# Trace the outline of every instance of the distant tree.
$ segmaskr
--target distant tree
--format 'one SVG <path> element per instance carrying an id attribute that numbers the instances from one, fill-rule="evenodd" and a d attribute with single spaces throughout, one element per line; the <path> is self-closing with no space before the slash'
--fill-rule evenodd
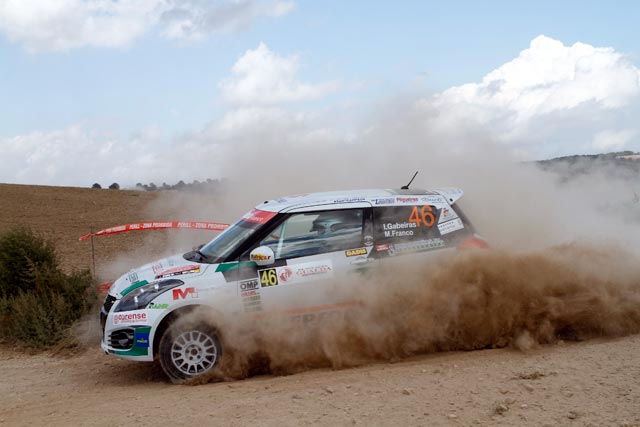
<path id="1" fill-rule="evenodd" d="M 147 192 L 148 191 L 156 191 L 157 189 L 157 187 L 153 182 L 149 184 Z"/>
<path id="2" fill-rule="evenodd" d="M 114 190 L 119 190 L 120 188 L 119 184 L 114 182 L 115 183 L 113 183 L 107 188 Z"/>
<path id="3" fill-rule="evenodd" d="M 100 189 L 102 188 L 100 184 L 98 183 L 94 183 L 91 188 L 96 189 Z"/>
<path id="4" fill-rule="evenodd" d="M 163 182 L 162 185 L 162 190 L 169 190 L 171 189 L 171 185 L 170 187 L 166 182 Z"/>
<path id="5" fill-rule="evenodd" d="M 139 183 L 136 183 L 135 187 L 140 190 L 144 190 L 145 188 L 143 187 L 145 187 L 142 183 L 138 182 Z"/>

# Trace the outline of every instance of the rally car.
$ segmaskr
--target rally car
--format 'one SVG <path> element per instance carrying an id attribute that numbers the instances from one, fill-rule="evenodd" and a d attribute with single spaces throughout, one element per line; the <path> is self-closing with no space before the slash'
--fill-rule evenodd
<path id="1" fill-rule="evenodd" d="M 219 326 L 205 322 L 186 323 L 177 321 L 196 308 L 205 308 L 225 316 L 260 316 L 266 313 L 294 311 L 298 313 L 342 306 L 338 294 L 326 291 L 328 284 L 351 271 L 371 268 L 387 259 L 408 254 L 419 257 L 466 247 L 483 247 L 487 244 L 475 234 L 471 224 L 456 202 L 463 194 L 462 190 L 449 188 L 430 191 L 412 189 L 329 192 L 290 196 L 268 201 L 258 206 L 200 249 L 161 260 L 130 271 L 115 281 L 108 293 L 100 314 L 103 331 L 102 348 L 106 353 L 135 361 L 152 361 L 157 358 L 168 377 L 177 382 L 207 373 L 221 360 L 225 332 Z"/>

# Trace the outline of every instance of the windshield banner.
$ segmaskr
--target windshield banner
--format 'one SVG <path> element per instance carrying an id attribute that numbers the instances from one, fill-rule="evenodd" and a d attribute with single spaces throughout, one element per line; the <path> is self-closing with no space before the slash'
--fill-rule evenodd
<path id="1" fill-rule="evenodd" d="M 271 212 L 263 211 L 255 209 L 250 212 L 246 214 L 242 217 L 243 220 L 254 223 L 265 224 L 272 218 L 276 215 L 276 212 Z"/>
<path id="2" fill-rule="evenodd" d="M 140 230 L 176 229 L 192 229 L 216 231 L 221 231 L 229 227 L 229 224 L 214 222 L 192 222 L 170 221 L 168 222 L 146 222 L 121 225 L 104 229 L 94 233 L 93 236 L 100 236 L 118 233 Z M 89 238 L 93 235 L 89 233 L 79 238 L 80 242 Z"/>

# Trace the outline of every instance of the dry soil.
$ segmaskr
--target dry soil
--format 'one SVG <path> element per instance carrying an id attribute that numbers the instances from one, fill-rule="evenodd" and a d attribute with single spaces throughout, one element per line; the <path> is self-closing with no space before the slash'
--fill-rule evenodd
<path id="1" fill-rule="evenodd" d="M 276 426 L 321 425 L 414 426 L 640 426 L 640 335 L 543 346 L 525 352 L 505 349 L 430 354 L 392 363 L 381 363 L 340 370 L 317 369 L 288 376 L 260 376 L 241 381 L 214 383 L 199 386 L 171 385 L 155 365 L 130 362 L 102 354 L 98 342 L 97 314 L 80 325 L 84 343 L 73 351 L 28 354 L 18 348 L 0 347 L 0 425 L 95 426 L 167 425 Z M 155 220 L 225 220 L 219 217 L 210 218 L 205 211 L 192 211 L 189 218 L 173 218 L 194 196 L 123 191 L 13 185 L 0 185 L 0 231 L 16 224 L 27 225 L 56 242 L 65 269 L 88 268 L 92 265 L 90 242 L 76 240 L 92 226 L 96 229 L 131 222 Z M 124 269 L 166 253 L 166 244 L 178 233 L 184 233 L 184 242 L 208 240 L 212 235 L 195 235 L 190 231 L 167 231 L 146 235 L 141 232 L 95 239 L 97 273 L 102 280 L 112 279 L 114 264 Z"/>

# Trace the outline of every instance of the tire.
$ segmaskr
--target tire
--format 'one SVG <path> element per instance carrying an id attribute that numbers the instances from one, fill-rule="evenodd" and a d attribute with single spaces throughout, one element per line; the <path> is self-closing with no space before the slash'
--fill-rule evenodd
<path id="1" fill-rule="evenodd" d="M 159 347 L 159 359 L 162 369 L 172 382 L 177 383 L 211 372 L 218 363 L 222 355 L 222 347 L 214 328 L 204 323 L 187 324 L 178 320 L 165 330 L 160 340 Z"/>

